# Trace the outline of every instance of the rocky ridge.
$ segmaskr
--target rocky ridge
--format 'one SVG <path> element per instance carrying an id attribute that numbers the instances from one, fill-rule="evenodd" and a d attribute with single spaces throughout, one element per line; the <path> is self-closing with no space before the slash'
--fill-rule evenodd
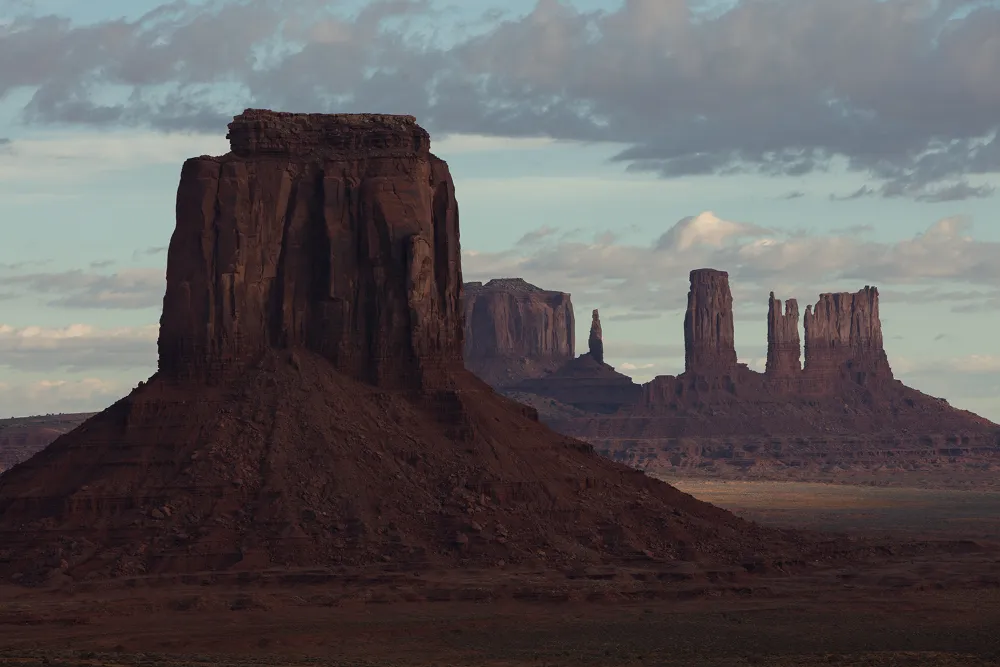
<path id="1" fill-rule="evenodd" d="M 693 270 L 684 327 L 686 371 L 678 376 L 660 376 L 641 386 L 623 376 L 599 381 L 594 368 L 584 369 L 580 357 L 542 379 L 521 383 L 511 395 L 538 409 L 543 419 L 557 430 L 589 442 L 607 456 L 650 471 L 729 476 L 747 475 L 826 479 L 849 476 L 858 470 L 975 470 L 1000 467 L 1000 426 L 908 387 L 894 378 L 883 344 L 877 288 L 868 286 L 856 293 L 823 294 L 805 312 L 805 365 L 799 333 L 797 300 L 790 299 L 783 304 L 771 294 L 768 305 L 768 352 L 766 372 L 756 373 L 736 359 L 731 295 L 726 272 L 707 269 Z"/>
<path id="2" fill-rule="evenodd" d="M 345 567 L 409 569 L 518 566 L 566 569 L 594 564 L 678 561 L 738 563 L 796 552 L 790 538 L 752 524 L 594 453 L 588 444 L 557 434 L 538 422 L 536 412 L 500 396 L 462 368 L 463 338 L 458 210 L 448 166 L 430 153 L 426 135 L 409 117 L 290 115 L 249 109 L 230 125 L 232 153 L 185 162 L 177 195 L 177 222 L 170 243 L 157 373 L 127 396 L 0 477 L 0 577 L 26 584 L 119 576 L 281 570 L 333 572 Z"/>

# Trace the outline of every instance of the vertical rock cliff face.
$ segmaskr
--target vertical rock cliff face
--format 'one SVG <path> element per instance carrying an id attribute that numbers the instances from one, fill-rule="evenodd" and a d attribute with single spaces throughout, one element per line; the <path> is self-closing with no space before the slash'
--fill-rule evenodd
<path id="1" fill-rule="evenodd" d="M 771 291 L 769 300 L 766 375 L 774 377 L 793 377 L 798 375 L 801 370 L 801 344 L 799 334 L 799 311 L 796 299 L 787 300 L 782 314 L 782 301 L 774 297 Z"/>
<path id="2" fill-rule="evenodd" d="M 181 381 L 219 381 L 258 359 L 267 349 L 300 347 L 315 351 L 353 378 L 383 386 L 424 383 L 444 365 L 461 365 L 462 333 L 460 306 L 461 272 L 454 187 L 446 164 L 429 153 L 429 135 L 410 116 L 289 114 L 247 109 L 228 126 L 232 152 L 222 157 L 196 157 L 184 163 L 177 198 L 177 225 L 169 246 L 167 282 L 159 343 L 161 377 Z"/>
<path id="3" fill-rule="evenodd" d="M 575 341 L 575 322 L 570 294 L 541 289 L 521 279 L 493 279 L 487 283 L 468 283 L 464 285 L 465 339 L 465 367 L 495 387 L 508 386 L 527 378 L 538 377 L 554 370 L 574 357 Z"/>
<path id="4" fill-rule="evenodd" d="M 892 379 L 892 374 L 883 345 L 877 288 L 867 286 L 856 293 L 822 293 L 815 306 L 807 306 L 804 317 L 805 339 L 805 373 L 814 382 L 828 382 L 839 375 L 863 384 L 874 378 Z"/>
<path id="5" fill-rule="evenodd" d="M 734 344 L 733 302 L 728 280 L 728 273 L 711 269 L 697 269 L 690 272 L 690 287 L 687 310 L 684 322 L 685 354 L 685 373 L 726 373 L 736 366 L 737 360 Z"/>
<path id="6" fill-rule="evenodd" d="M 589 353 L 592 358 L 597 362 L 603 364 L 604 360 L 603 334 L 598 310 L 594 309 L 592 313 L 592 323 L 588 341 Z"/>

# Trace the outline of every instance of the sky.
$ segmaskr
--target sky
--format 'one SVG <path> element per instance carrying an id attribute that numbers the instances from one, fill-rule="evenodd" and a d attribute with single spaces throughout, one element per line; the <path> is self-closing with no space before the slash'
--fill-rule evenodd
<path id="1" fill-rule="evenodd" d="M 683 370 L 683 312 L 690 269 L 708 267 L 729 271 L 734 296 L 738 355 L 753 368 L 764 368 L 768 293 L 813 304 L 821 293 L 879 286 L 886 349 L 896 376 L 912 386 L 1000 422 L 1000 138 L 1000 5 L 958 0 L 543 0 L 383 1 L 257 0 L 0 0 L 0 417 L 102 409 L 151 375 L 180 164 L 186 157 L 227 152 L 226 124 L 247 106 L 306 112 L 412 113 L 432 134 L 432 151 L 448 161 L 457 185 L 465 280 L 520 276 L 544 288 L 571 292 L 583 342 L 591 308 L 600 308 L 608 362 L 640 381 Z"/>

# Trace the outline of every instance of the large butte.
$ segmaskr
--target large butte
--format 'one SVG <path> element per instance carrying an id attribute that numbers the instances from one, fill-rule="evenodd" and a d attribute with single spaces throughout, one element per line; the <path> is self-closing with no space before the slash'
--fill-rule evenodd
<path id="1" fill-rule="evenodd" d="M 170 242 L 157 374 L 124 398 L 0 478 L 0 575 L 31 583 L 55 575 L 76 578 L 150 573 L 355 565 L 470 566 L 525 563 L 555 567 L 601 562 L 703 560 L 733 563 L 780 548 L 774 534 L 593 453 L 589 446 L 541 426 L 532 410 L 502 398 L 462 368 L 463 335 L 458 210 L 448 165 L 429 152 L 429 135 L 410 116 L 286 114 L 248 109 L 230 124 L 231 153 L 186 161 L 178 187 L 175 229 Z"/>

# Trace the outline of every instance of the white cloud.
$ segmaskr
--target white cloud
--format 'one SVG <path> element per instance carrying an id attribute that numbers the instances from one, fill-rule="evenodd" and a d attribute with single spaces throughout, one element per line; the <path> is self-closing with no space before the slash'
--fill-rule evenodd
<path id="1" fill-rule="evenodd" d="M 444 159 L 451 155 L 505 151 L 516 151 L 535 150 L 548 147 L 557 143 L 554 139 L 547 137 L 513 137 L 493 136 L 474 134 L 449 134 L 439 138 L 433 138 L 431 148 L 433 152 Z"/>
<path id="2" fill-rule="evenodd" d="M 0 151 L 0 178 L 8 184 L 29 181 L 83 181 L 107 172 L 163 164 L 178 165 L 191 156 L 207 154 L 220 155 L 229 151 L 228 141 L 220 133 L 210 134 L 167 133 L 151 131 L 127 130 L 102 133 L 61 133 L 32 138 L 14 139 Z"/>
<path id="3" fill-rule="evenodd" d="M 996 375 L 995 381 L 1000 384 L 1000 356 L 996 355 L 974 354 L 943 359 L 934 359 L 903 357 L 897 357 L 892 360 L 892 366 L 897 373 L 916 376 L 925 375 L 959 374 L 966 375 Z"/>
<path id="4" fill-rule="evenodd" d="M 708 213 L 682 219 L 649 245 L 619 242 L 588 243 L 548 233 L 532 236 L 534 243 L 497 251 L 467 248 L 462 263 L 467 280 L 483 280 L 498 276 L 518 276 L 543 287 L 572 293 L 576 301 L 608 311 L 609 320 L 620 315 L 637 318 L 682 307 L 686 299 L 688 271 L 695 268 L 710 267 L 729 271 L 736 304 L 742 303 L 740 296 L 778 290 L 782 298 L 796 297 L 802 305 L 812 302 L 822 291 L 855 290 L 868 283 L 901 291 L 923 289 L 922 301 L 948 300 L 956 285 L 967 285 L 966 298 L 953 302 L 956 309 L 971 310 L 997 303 L 996 285 L 1000 283 L 1000 242 L 980 241 L 971 236 L 969 222 L 956 217 L 939 220 L 917 237 L 896 242 L 879 242 L 859 236 L 851 230 L 825 234 L 782 233 L 747 223 L 732 223 Z"/>
<path id="5" fill-rule="evenodd" d="M 793 176 L 823 171 L 838 157 L 872 180 L 857 195 L 905 196 L 934 202 L 990 195 L 1000 167 L 1000 91 L 995 83 L 1000 76 L 1000 7 L 993 2 L 916 2 L 912 0 L 735 0 L 721 5 L 683 0 L 628 0 L 607 11 L 585 11 L 554 0 L 538 1 L 530 12 L 490 22 L 455 20 L 432 2 L 371 2 L 355 13 L 324 0 L 247 0 L 239 1 L 165 3 L 141 18 L 77 23 L 54 16 L 26 15 L 0 26 L 0 96 L 18 100 L 24 119 L 39 125 L 145 126 L 218 132 L 233 114 L 250 105 L 314 111 L 386 109 L 412 113 L 434 132 L 489 137 L 551 137 L 562 140 L 626 144 L 617 159 L 633 169 L 668 176 L 744 173 Z M 505 8 L 502 2 L 489 2 L 482 10 Z"/>
<path id="6" fill-rule="evenodd" d="M 122 383 L 103 379 L 86 377 L 81 379 L 68 380 L 64 379 L 45 379 L 21 382 L 1 382 L 0 388 L 0 418 L 35 415 L 53 413 L 99 411 L 126 394 L 131 388 Z"/>
<path id="7" fill-rule="evenodd" d="M 705 245 L 718 248 L 733 239 L 758 237 L 768 234 L 769 230 L 750 224 L 730 221 L 721 219 L 710 210 L 694 216 L 686 217 L 678 222 L 659 238 L 655 245 L 657 250 L 686 251 L 698 245 Z"/>
<path id="8" fill-rule="evenodd" d="M 164 269 L 143 269 L 129 268 L 110 274 L 77 270 L 0 276 L 0 291 L 16 294 L 41 296 L 48 299 L 48 305 L 56 307 L 90 309 L 135 309 L 156 308 L 161 307 L 166 285 Z"/>
<path id="9" fill-rule="evenodd" d="M 650 363 L 642 364 L 634 364 L 630 362 L 626 362 L 621 364 L 618 368 L 622 371 L 641 371 L 651 369 L 655 367 L 655 364 Z"/>
<path id="10" fill-rule="evenodd" d="M 74 324 L 60 328 L 46 328 L 35 326 L 19 328 L 0 324 L 0 368 L 31 372 L 115 370 L 127 369 L 153 372 L 156 364 L 157 325 L 104 329 L 82 324 Z"/>

